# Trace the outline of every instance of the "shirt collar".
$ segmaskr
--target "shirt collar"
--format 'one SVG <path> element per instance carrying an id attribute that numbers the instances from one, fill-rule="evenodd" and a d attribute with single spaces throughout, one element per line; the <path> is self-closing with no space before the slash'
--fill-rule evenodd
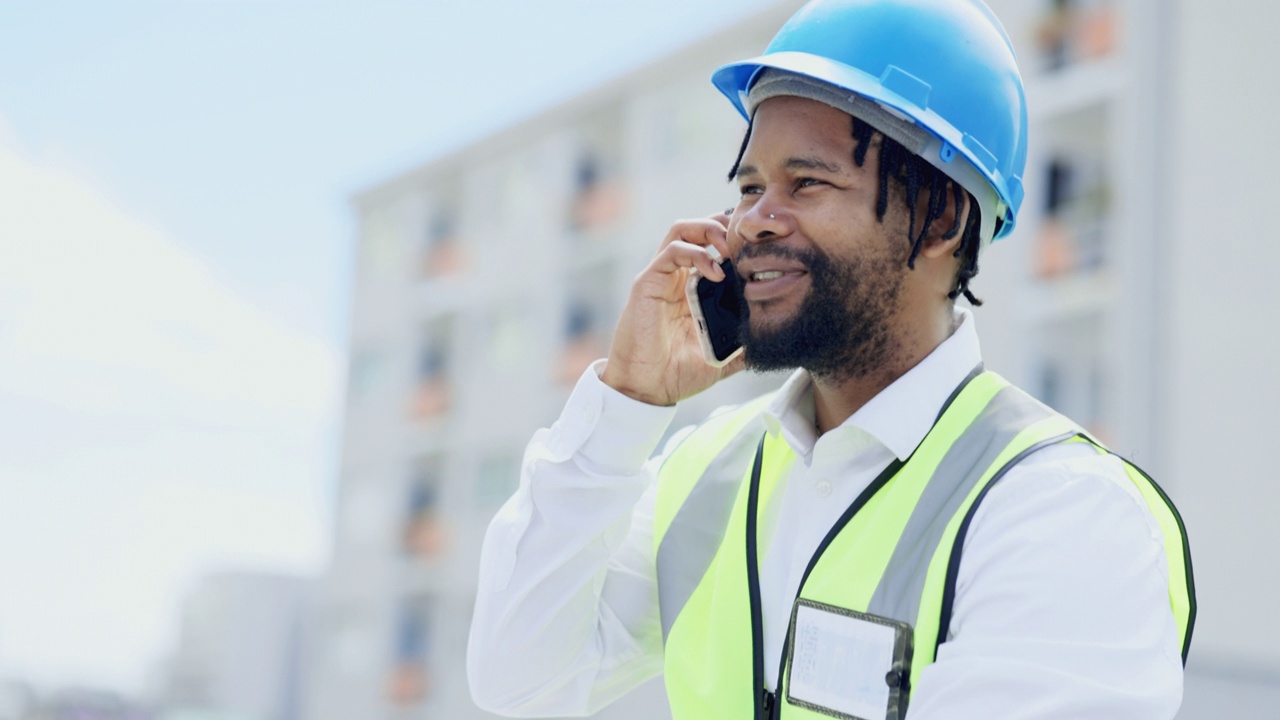
<path id="1" fill-rule="evenodd" d="M 956 330 L 919 363 L 876 395 L 833 432 L 854 428 L 871 435 L 901 460 L 909 458 L 931 428 L 943 406 L 956 388 L 981 361 L 981 354 L 974 318 L 967 308 L 955 308 Z M 768 431 L 782 436 L 800 456 L 809 457 L 817 440 L 812 392 L 812 381 L 807 371 L 797 370 L 786 381 L 765 410 L 764 417 Z"/>

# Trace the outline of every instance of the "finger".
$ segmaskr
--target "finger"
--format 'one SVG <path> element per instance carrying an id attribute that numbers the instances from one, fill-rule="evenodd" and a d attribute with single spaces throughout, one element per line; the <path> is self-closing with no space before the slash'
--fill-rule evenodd
<path id="1" fill-rule="evenodd" d="M 717 282 L 723 280 L 725 275 L 719 264 L 706 250 L 704 246 L 681 240 L 675 240 L 666 246 L 655 258 L 651 265 L 652 270 L 662 273 L 672 273 L 685 268 L 696 268 L 701 274 L 709 279 Z"/>
<path id="2" fill-rule="evenodd" d="M 730 250 L 727 241 L 727 226 L 713 217 L 678 221 L 672 225 L 667 235 L 663 240 L 662 248 L 678 240 L 703 246 L 715 247 L 722 257 L 729 257 Z"/>

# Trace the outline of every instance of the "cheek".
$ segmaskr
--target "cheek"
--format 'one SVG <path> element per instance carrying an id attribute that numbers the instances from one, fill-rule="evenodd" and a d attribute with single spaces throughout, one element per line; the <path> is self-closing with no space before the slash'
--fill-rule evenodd
<path id="1" fill-rule="evenodd" d="M 864 253 L 872 242 L 877 240 L 866 225 L 864 219 L 847 212 L 829 212 L 815 215 L 809 219 L 802 231 L 810 240 L 815 248 L 828 257 L 846 259 Z"/>
<path id="2" fill-rule="evenodd" d="M 846 213 L 825 223 L 822 230 L 830 240 L 822 244 L 833 257 L 896 257 L 905 249 L 909 251 L 909 246 L 906 242 L 907 229 L 905 223 L 898 229 L 887 213 L 883 223 L 877 219 L 873 208 L 866 212 Z"/>

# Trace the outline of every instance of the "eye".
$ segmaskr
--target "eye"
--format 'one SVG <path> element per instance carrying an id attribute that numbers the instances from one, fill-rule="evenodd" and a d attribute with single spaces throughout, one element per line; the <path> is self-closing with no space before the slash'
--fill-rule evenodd
<path id="1" fill-rule="evenodd" d="M 763 188 L 758 185 L 744 185 L 740 187 L 740 195 L 755 195 L 763 193 Z"/>
<path id="2" fill-rule="evenodd" d="M 803 188 L 826 184 L 824 181 L 814 178 L 799 178 L 796 184 L 797 188 Z"/>

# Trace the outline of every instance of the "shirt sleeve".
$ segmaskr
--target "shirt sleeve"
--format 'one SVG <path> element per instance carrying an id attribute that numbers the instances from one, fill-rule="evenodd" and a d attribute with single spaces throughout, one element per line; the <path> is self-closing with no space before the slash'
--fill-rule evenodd
<path id="1" fill-rule="evenodd" d="M 1178 628 L 1168 600 L 1168 570 L 1161 530 L 1116 457 L 1100 455 L 1087 445 L 1073 443 L 1050 447 L 1025 459 L 993 487 L 975 514 L 963 550 L 948 641 L 939 647 L 936 662 L 924 669 L 911 696 L 911 720 L 1022 719 L 1090 718 L 1096 720 L 1174 717 L 1181 702 L 1183 677 Z"/>
<path id="2" fill-rule="evenodd" d="M 675 415 L 675 408 L 651 406 L 626 397 L 599 381 L 599 362 L 583 374 L 556 424 L 537 432 L 525 450 L 519 487 L 490 523 L 482 548 L 477 599 L 468 644 L 467 669 L 472 697 L 482 709 L 513 717 L 589 715 L 662 671 L 662 651 L 652 536 L 653 478 L 660 459 L 649 460 Z"/>

